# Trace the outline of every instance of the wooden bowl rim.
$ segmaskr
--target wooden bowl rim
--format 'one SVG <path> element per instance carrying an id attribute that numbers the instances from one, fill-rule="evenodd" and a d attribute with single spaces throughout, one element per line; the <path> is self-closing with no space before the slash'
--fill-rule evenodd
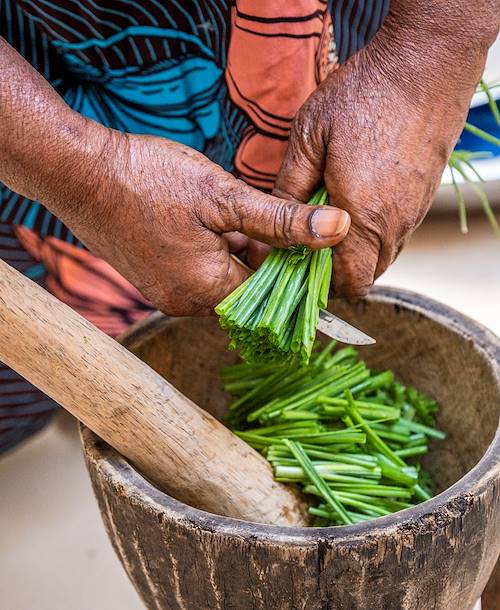
<path id="1" fill-rule="evenodd" d="M 294 527 L 281 527 L 248 522 L 233 518 L 213 514 L 194 508 L 179 501 L 156 488 L 128 463 L 126 459 L 86 427 L 81 425 L 81 437 L 87 460 L 94 464 L 98 473 L 108 479 L 112 486 L 127 494 L 131 501 L 162 515 L 162 519 L 185 523 L 223 535 L 245 539 L 249 541 L 303 546 L 316 545 L 319 541 L 327 539 L 338 544 L 343 542 L 350 543 L 372 536 L 392 536 L 410 525 L 418 525 L 419 530 L 434 530 L 436 526 L 435 515 L 440 512 L 440 522 L 452 519 L 457 510 L 461 512 L 465 510 L 464 505 L 496 480 L 500 480 L 500 420 L 495 436 L 482 457 L 472 469 L 451 486 L 431 499 L 414 507 L 362 523 L 347 526 L 298 528 Z M 475 347 L 483 352 L 495 375 L 500 393 L 500 339 L 484 326 L 451 308 L 422 295 L 409 291 L 388 287 L 374 287 L 366 299 L 370 302 L 388 303 L 415 312 L 444 326 L 452 332 L 474 342 Z M 126 346 L 131 344 L 137 337 L 156 332 L 159 326 L 172 323 L 172 319 L 158 312 L 131 327 L 118 339 Z"/>

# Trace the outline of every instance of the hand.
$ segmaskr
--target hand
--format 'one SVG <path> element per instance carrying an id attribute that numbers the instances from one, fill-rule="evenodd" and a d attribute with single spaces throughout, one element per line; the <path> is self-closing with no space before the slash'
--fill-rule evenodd
<path id="1" fill-rule="evenodd" d="M 494 38 L 496 24 L 482 36 L 481 22 L 460 27 L 460 20 L 474 20 L 476 16 L 453 7 L 453 3 L 440 3 L 436 5 L 450 5 L 451 16 L 432 15 L 433 9 L 425 8 L 427 21 L 417 12 L 419 1 L 393 0 L 391 12 L 374 41 L 328 77 L 306 102 L 295 118 L 287 152 L 274 191 L 275 195 L 305 201 L 324 179 L 333 204 L 348 211 L 353 222 L 347 238 L 335 248 L 334 273 L 336 293 L 346 296 L 361 296 L 366 294 L 373 282 L 388 267 L 427 212 L 440 181 L 444 167 L 462 129 L 472 95 L 483 70 L 488 45 Z"/>
<path id="2" fill-rule="evenodd" d="M 158 308 L 172 315 L 206 314 L 248 276 L 248 272 L 230 257 L 229 249 L 245 248 L 250 256 L 263 246 L 248 243 L 248 237 L 280 248 L 300 243 L 315 249 L 337 244 L 348 232 L 349 216 L 344 211 L 286 201 L 262 193 L 244 184 L 194 150 L 159 137 L 133 136 L 108 129 L 73 112 L 42 77 L 0 37 L 0 181 L 24 196 L 42 203 L 65 223 L 97 255 L 102 257 L 134 285 Z"/>
<path id="3" fill-rule="evenodd" d="M 76 181 L 72 187 L 64 186 L 64 195 L 50 196 L 48 203 L 86 245 L 124 275 L 158 308 L 172 315 L 206 314 L 248 276 L 248 272 L 229 256 L 229 245 L 235 242 L 234 232 L 225 240 L 225 233 L 237 231 L 251 238 L 279 247 L 300 243 L 316 248 L 337 244 L 348 232 L 349 216 L 343 211 L 281 200 L 249 187 L 194 150 L 158 137 L 125 135 L 90 123 L 89 130 L 97 129 L 95 141 L 100 142 L 102 153 L 80 166 L 78 178 L 71 172 L 69 182 Z M 236 241 L 243 245 L 246 239 L 240 235 Z"/>

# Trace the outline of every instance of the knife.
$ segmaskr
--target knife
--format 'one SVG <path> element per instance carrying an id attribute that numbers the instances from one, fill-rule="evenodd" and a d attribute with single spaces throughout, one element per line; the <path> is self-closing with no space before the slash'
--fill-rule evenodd
<path id="1" fill-rule="evenodd" d="M 359 345 L 368 345 L 375 344 L 376 340 L 328 311 L 320 309 L 318 322 L 316 326 L 317 330 L 333 339 L 346 344 Z M 230 253 L 230 257 L 253 274 L 253 270 L 234 254 Z"/>
<path id="2" fill-rule="evenodd" d="M 331 313 L 325 310 L 321 309 L 319 313 L 319 319 L 316 328 L 324 334 L 343 343 L 355 345 L 368 345 L 375 344 L 376 340 L 371 337 L 357 328 Z"/>

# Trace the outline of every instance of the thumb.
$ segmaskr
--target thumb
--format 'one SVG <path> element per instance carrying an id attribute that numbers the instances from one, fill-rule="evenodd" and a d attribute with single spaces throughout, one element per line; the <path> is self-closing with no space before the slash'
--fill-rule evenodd
<path id="1" fill-rule="evenodd" d="M 212 213 L 204 214 L 204 224 L 210 229 L 217 232 L 239 231 L 249 237 L 276 247 L 283 248 L 300 244 L 316 249 L 332 246 L 340 242 L 347 234 L 350 224 L 350 217 L 347 212 L 331 206 L 314 206 L 265 194 L 237 180 L 238 188 L 232 188 L 216 202 L 212 209 Z"/>

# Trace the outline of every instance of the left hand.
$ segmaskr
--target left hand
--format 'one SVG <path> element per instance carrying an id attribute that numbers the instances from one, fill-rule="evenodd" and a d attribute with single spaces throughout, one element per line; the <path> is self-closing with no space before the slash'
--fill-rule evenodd
<path id="1" fill-rule="evenodd" d="M 476 27 L 476 40 L 469 43 L 465 29 L 458 30 L 458 39 L 453 27 L 443 29 L 438 15 L 428 25 L 412 13 L 406 0 L 396 1 L 380 32 L 371 43 L 328 77 L 304 104 L 295 118 L 288 147 L 274 191 L 274 195 L 306 201 L 324 180 L 333 204 L 348 211 L 353 222 L 345 240 L 335 248 L 334 271 L 335 291 L 342 296 L 364 296 L 376 278 L 386 270 L 428 210 L 448 159 L 461 132 L 475 87 L 483 72 L 485 59 L 492 34 L 480 35 L 480 27 Z"/>

